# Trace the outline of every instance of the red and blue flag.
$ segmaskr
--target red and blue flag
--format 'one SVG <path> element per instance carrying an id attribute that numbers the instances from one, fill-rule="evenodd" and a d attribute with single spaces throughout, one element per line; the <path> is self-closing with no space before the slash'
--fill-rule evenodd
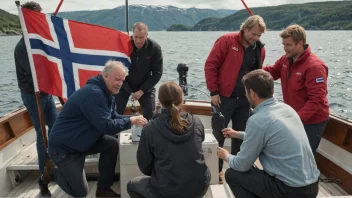
<path id="1" fill-rule="evenodd" d="M 27 41 L 30 45 L 30 50 L 29 54 L 32 55 L 35 72 L 39 90 L 63 98 L 67 98 L 86 83 L 89 78 L 100 73 L 108 60 L 115 60 L 120 61 L 127 67 L 131 65 L 130 56 L 132 49 L 130 38 L 127 34 L 116 30 L 95 25 L 68 20 L 22 8 L 23 17 L 26 29 L 23 33 L 27 35 Z"/>

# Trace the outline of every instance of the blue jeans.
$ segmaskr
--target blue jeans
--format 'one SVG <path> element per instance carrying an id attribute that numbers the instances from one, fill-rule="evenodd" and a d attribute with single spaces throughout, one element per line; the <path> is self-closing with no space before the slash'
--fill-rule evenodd
<path id="1" fill-rule="evenodd" d="M 46 160 L 47 150 L 44 144 L 44 141 L 40 124 L 38 108 L 36 100 L 35 94 L 29 94 L 22 91 L 21 92 L 21 96 L 24 106 L 26 107 L 32 122 L 36 131 L 36 143 L 40 172 L 43 173 L 44 171 L 45 162 Z M 57 116 L 58 112 L 53 98 L 52 95 L 41 95 L 40 98 L 45 124 L 49 127 L 48 134 L 49 134 Z"/>
<path id="2" fill-rule="evenodd" d="M 115 170 L 119 148 L 118 141 L 115 137 L 109 135 L 105 135 L 98 139 L 96 143 L 88 152 L 84 153 L 76 153 L 64 154 L 58 153 L 49 149 L 49 154 L 57 168 L 54 168 L 52 172 L 50 173 L 52 177 L 61 188 L 63 190 L 68 194 L 74 197 L 83 197 L 87 196 L 88 192 L 88 185 L 84 169 L 85 159 L 86 155 L 100 153 L 99 162 L 99 174 L 97 188 L 98 190 L 107 191 L 113 183 L 115 172 Z M 71 133 L 68 130 L 67 133 Z"/>

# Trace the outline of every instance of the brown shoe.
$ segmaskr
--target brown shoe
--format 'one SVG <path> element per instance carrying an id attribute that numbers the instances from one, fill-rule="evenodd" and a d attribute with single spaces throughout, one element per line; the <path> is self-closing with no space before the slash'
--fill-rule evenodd
<path id="1" fill-rule="evenodd" d="M 106 190 L 97 189 L 96 194 L 95 194 L 97 198 L 104 197 L 119 198 L 122 196 L 119 194 L 118 194 L 110 188 Z"/>
<path id="2" fill-rule="evenodd" d="M 52 171 L 55 167 L 55 166 L 52 160 L 50 159 L 49 158 L 46 162 L 44 169 L 43 178 L 44 182 L 48 184 L 49 183 L 52 181 L 52 177 L 51 176 Z"/>
<path id="3" fill-rule="evenodd" d="M 221 171 L 219 174 L 219 184 L 223 184 L 224 180 L 224 173 Z"/>

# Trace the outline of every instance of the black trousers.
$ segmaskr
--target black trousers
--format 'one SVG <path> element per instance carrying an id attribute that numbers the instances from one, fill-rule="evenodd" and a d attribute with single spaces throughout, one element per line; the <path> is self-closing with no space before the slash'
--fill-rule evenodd
<path id="1" fill-rule="evenodd" d="M 155 88 L 148 92 L 144 93 L 138 101 L 142 107 L 143 115 L 147 120 L 150 120 L 154 114 L 155 112 Z M 115 95 L 116 107 L 116 111 L 117 113 L 122 115 L 125 109 L 128 102 L 129 98 L 131 94 L 124 90 L 125 89 L 120 89 L 119 93 Z"/>
<path id="2" fill-rule="evenodd" d="M 212 119 L 212 124 L 213 134 L 219 143 L 219 147 L 223 147 L 225 139 L 221 131 L 223 128 L 228 126 L 231 119 L 232 123 L 232 128 L 237 131 L 245 131 L 246 123 L 250 115 L 250 105 L 246 96 L 242 96 L 234 98 L 227 98 L 220 95 L 221 104 L 220 106 L 220 110 L 223 115 L 225 119 L 221 120 L 217 114 L 213 114 Z M 236 155 L 240 151 L 240 147 L 243 141 L 236 138 L 231 138 L 231 154 Z M 219 159 L 219 172 L 221 172 L 223 167 L 223 160 Z"/>
<path id="3" fill-rule="evenodd" d="M 288 186 L 278 179 L 272 176 L 268 175 L 265 171 L 254 168 L 246 172 L 239 172 L 229 168 L 225 174 L 226 181 L 231 189 L 231 190 L 236 198 L 316 198 L 319 190 L 318 181 L 312 184 L 302 187 L 292 187 Z"/>
<path id="4" fill-rule="evenodd" d="M 315 154 L 321 140 L 321 138 L 325 130 L 326 125 L 328 121 L 329 120 L 327 120 L 320 123 L 314 124 L 305 124 L 304 127 L 307 134 L 308 138 L 313 154 Z"/>

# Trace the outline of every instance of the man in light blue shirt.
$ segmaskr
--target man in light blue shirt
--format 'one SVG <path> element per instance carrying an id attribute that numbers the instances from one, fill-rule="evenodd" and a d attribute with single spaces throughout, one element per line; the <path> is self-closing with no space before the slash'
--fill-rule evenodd
<path id="1" fill-rule="evenodd" d="M 222 131 L 225 137 L 244 139 L 238 155 L 230 155 L 228 151 L 222 148 L 218 147 L 218 156 L 229 163 L 230 168 L 225 172 L 225 178 L 236 198 L 267 197 L 273 198 L 278 197 L 298 197 L 315 198 L 318 193 L 318 180 L 320 173 L 315 162 L 304 127 L 297 113 L 289 106 L 283 103 L 279 103 L 273 96 L 274 90 L 274 81 L 271 75 L 267 72 L 263 70 L 254 70 L 243 77 L 242 81 L 245 87 L 246 95 L 251 105 L 254 109 L 253 114 L 249 119 L 246 126 L 245 132 L 236 131 L 228 127 Z M 259 156 L 259 158 L 264 170 L 253 168 L 254 163 Z"/>

